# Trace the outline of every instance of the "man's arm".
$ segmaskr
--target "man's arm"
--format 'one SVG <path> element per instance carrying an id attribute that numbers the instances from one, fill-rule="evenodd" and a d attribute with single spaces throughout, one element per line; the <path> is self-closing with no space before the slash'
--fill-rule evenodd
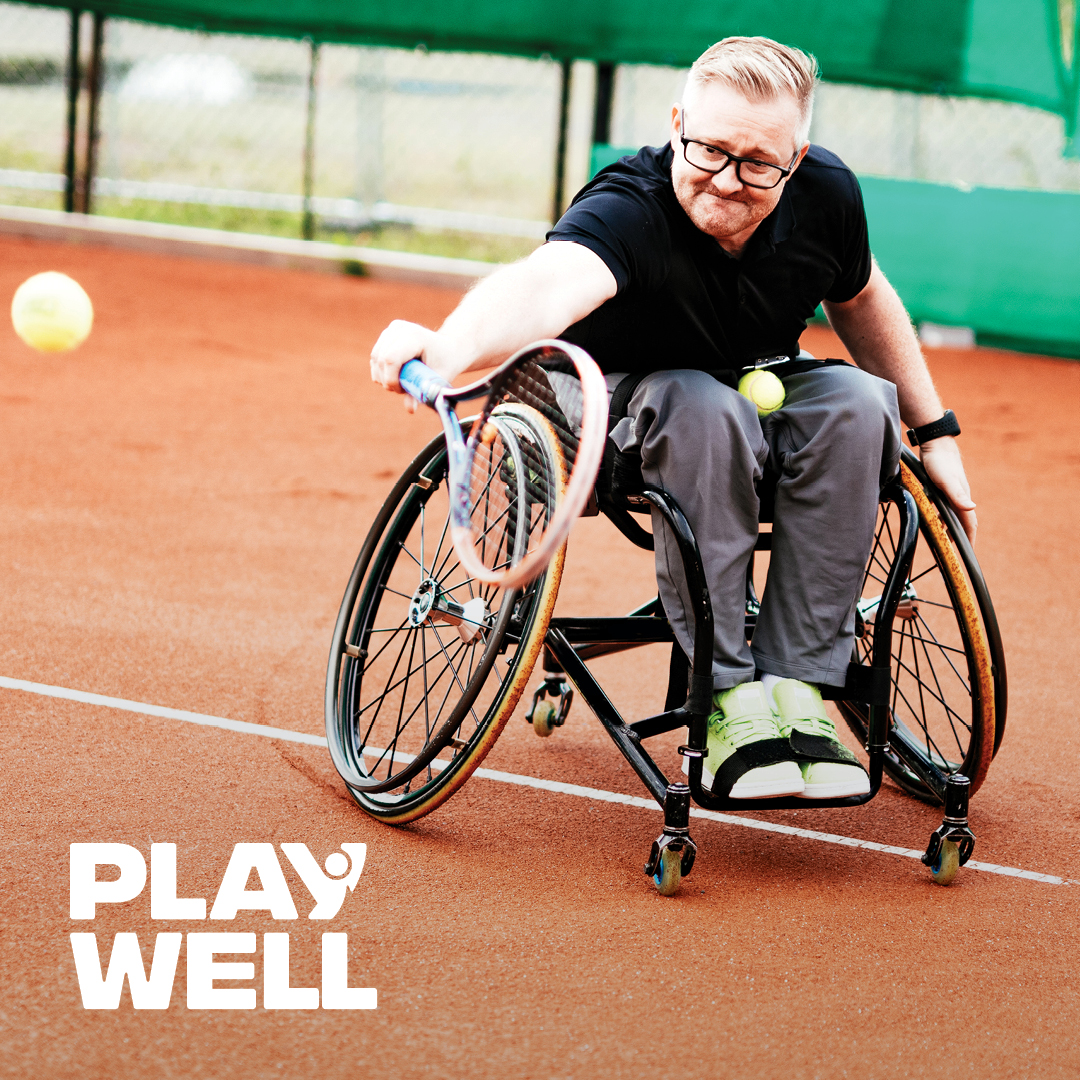
<path id="1" fill-rule="evenodd" d="M 383 331 L 371 354 L 371 378 L 391 391 L 400 392 L 399 373 L 403 364 L 417 356 L 450 381 L 466 370 L 494 365 L 534 340 L 556 337 L 616 294 L 617 283 L 610 269 L 598 255 L 578 243 L 563 241 L 544 244 L 525 260 L 496 271 L 473 288 L 437 332 L 413 323 L 395 320 Z M 406 398 L 408 407 L 416 404 Z"/>
<path id="2" fill-rule="evenodd" d="M 944 409 L 935 389 L 912 325 L 900 299 L 875 262 L 868 283 L 858 295 L 842 304 L 825 302 L 823 306 L 831 324 L 857 364 L 865 370 L 896 385 L 901 418 L 911 428 L 934 422 L 943 415 Z M 977 526 L 975 507 L 955 439 L 946 435 L 919 446 L 920 457 L 929 476 L 945 494 L 954 508 L 970 540 L 974 542 Z"/>

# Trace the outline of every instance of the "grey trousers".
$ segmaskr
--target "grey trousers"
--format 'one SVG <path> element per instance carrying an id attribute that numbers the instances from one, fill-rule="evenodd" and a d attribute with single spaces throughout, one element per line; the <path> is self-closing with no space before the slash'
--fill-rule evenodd
<path id="1" fill-rule="evenodd" d="M 620 449 L 640 451 L 644 480 L 673 494 L 694 530 L 708 579 L 715 623 L 713 687 L 724 689 L 755 678 L 755 671 L 821 684 L 843 686 L 854 640 L 854 613 L 872 544 L 881 487 L 897 472 L 900 447 L 900 425 L 895 386 L 853 366 L 827 366 L 785 378 L 786 399 L 781 409 L 760 421 L 751 401 L 703 372 L 687 370 L 654 372 L 639 385 L 611 436 Z M 744 633 L 746 568 L 758 534 L 759 501 L 756 487 L 767 461 L 778 475 L 770 565 L 755 634 L 749 646 Z M 679 644 L 692 657 L 693 619 L 678 549 L 664 522 L 654 511 L 655 559 L 660 596 Z M 609 391 L 622 376 L 608 375 Z"/>

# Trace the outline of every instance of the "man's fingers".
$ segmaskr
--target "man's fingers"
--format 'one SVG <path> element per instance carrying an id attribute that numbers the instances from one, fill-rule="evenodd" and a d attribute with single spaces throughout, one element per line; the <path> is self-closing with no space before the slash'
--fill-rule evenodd
<path id="1" fill-rule="evenodd" d="M 422 355 L 426 344 L 435 335 L 427 328 L 400 320 L 395 320 L 383 331 L 371 352 L 370 367 L 372 380 L 392 392 L 403 393 L 399 382 L 401 369 L 409 360 Z"/>
<path id="2" fill-rule="evenodd" d="M 947 476 L 938 478 L 932 477 L 945 496 L 955 513 L 970 541 L 974 543 L 975 535 L 977 528 L 976 505 L 972 499 L 965 478 L 961 473 L 961 477 Z"/>
<path id="3" fill-rule="evenodd" d="M 401 394 L 405 393 L 400 384 L 399 374 L 401 365 L 396 366 L 383 364 L 376 369 L 373 365 L 372 379 L 389 391 Z"/>
<path id="4" fill-rule="evenodd" d="M 974 543 L 975 535 L 977 528 L 976 505 L 971 498 L 967 484 L 961 482 L 955 477 L 948 477 L 935 480 L 953 509 L 970 541 Z"/>
<path id="5" fill-rule="evenodd" d="M 976 505 L 972 499 L 970 489 L 955 442 L 949 438 L 941 438 L 923 447 L 921 451 L 922 462 L 930 478 L 943 493 L 954 510 L 970 541 L 974 543 L 977 528 Z"/>
<path id="6" fill-rule="evenodd" d="M 976 537 L 977 527 L 977 518 L 974 510 L 963 510 L 956 508 L 957 512 L 957 516 L 967 536 L 970 543 L 974 546 Z"/>
<path id="7" fill-rule="evenodd" d="M 940 485 L 952 505 L 957 512 L 973 512 L 977 506 L 971 498 L 969 489 L 960 489 L 955 483 L 950 485 Z"/>

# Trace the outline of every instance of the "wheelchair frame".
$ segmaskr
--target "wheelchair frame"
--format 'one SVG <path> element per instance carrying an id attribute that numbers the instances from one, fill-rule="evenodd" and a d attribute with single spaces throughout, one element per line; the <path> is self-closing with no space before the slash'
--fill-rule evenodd
<path id="1" fill-rule="evenodd" d="M 694 647 L 686 703 L 627 724 L 586 665 L 584 660 L 648 644 L 676 641 L 656 599 L 626 618 L 551 618 L 545 639 L 545 683 L 536 693 L 533 704 L 546 692 L 566 692 L 555 687 L 565 674 L 598 718 L 606 731 L 665 814 L 664 829 L 653 845 L 644 873 L 659 882 L 664 851 L 680 856 L 679 877 L 690 873 L 698 850 L 689 833 L 690 800 L 706 809 L 720 811 L 807 808 L 807 800 L 793 796 L 748 800 L 713 795 L 702 787 L 708 717 L 712 709 L 713 614 L 700 553 L 688 521 L 671 494 L 646 484 L 641 493 L 627 498 L 631 505 L 657 510 L 676 538 L 685 571 L 695 624 Z M 858 700 L 869 706 L 869 794 L 812 801 L 815 808 L 861 806 L 874 798 L 882 785 L 885 753 L 890 744 L 890 705 L 892 626 L 911 566 L 918 537 L 918 510 L 913 496 L 895 479 L 882 496 L 896 505 L 900 514 L 901 548 L 890 570 L 879 605 L 881 616 L 874 621 L 872 666 L 850 663 L 845 688 L 822 687 L 823 698 L 834 700 Z M 961 774 L 946 774 L 917 752 L 903 758 L 946 806 L 942 826 L 933 833 L 922 862 L 933 867 L 946 840 L 958 845 L 960 866 L 970 858 L 976 839 L 968 824 L 969 779 Z M 644 740 L 686 726 L 689 739 L 678 751 L 689 760 L 689 784 L 669 781 L 643 745 Z M 768 549 L 771 536 L 761 533 L 755 549 Z"/>
<path id="2" fill-rule="evenodd" d="M 635 510 L 657 511 L 676 539 L 684 565 L 695 622 L 694 654 L 688 666 L 681 649 L 673 645 L 671 678 L 663 713 L 627 723 L 584 663 L 587 659 L 648 644 L 675 642 L 658 597 L 622 618 L 550 618 L 561 575 L 561 553 L 535 585 L 507 596 L 492 615 L 483 659 L 460 686 L 463 706 L 477 721 L 473 734 L 458 729 L 466 715 L 457 705 L 449 719 L 428 727 L 420 752 L 404 753 L 398 739 L 420 704 L 403 720 L 402 704 L 388 750 L 374 750 L 386 778 L 361 763 L 369 739 L 355 728 L 361 714 L 393 692 L 405 695 L 396 661 L 386 689 L 363 708 L 355 695 L 369 667 L 369 642 L 374 618 L 387 591 L 403 604 L 409 596 L 388 585 L 400 550 L 410 555 L 402 538 L 416 525 L 445 474 L 445 453 L 437 437 L 419 454 L 388 496 L 363 545 L 340 611 L 329 660 L 326 697 L 326 724 L 332 759 L 354 798 L 369 815 L 400 825 L 434 810 L 461 786 L 491 748 L 517 704 L 536 659 L 543 651 L 546 676 L 526 716 L 543 735 L 536 707 L 549 694 L 560 695 L 562 708 L 550 724 L 561 725 L 572 693 L 563 680 L 572 682 L 664 812 L 664 829 L 653 845 L 645 869 L 661 893 L 670 895 L 693 866 L 697 848 L 689 833 L 690 800 L 711 811 L 855 806 L 870 801 L 880 789 L 884 771 L 908 770 L 897 782 L 912 795 L 945 804 L 943 823 L 932 835 L 923 859 L 939 883 L 948 885 L 976 842 L 968 824 L 969 778 L 943 770 L 891 712 L 894 621 L 906 591 L 921 528 L 932 531 L 931 519 L 953 539 L 959 557 L 950 573 L 967 572 L 972 589 L 966 598 L 950 593 L 953 614 L 974 610 L 982 629 L 966 645 L 973 701 L 990 702 L 970 728 L 973 747 L 977 723 L 981 748 L 972 774 L 978 783 L 988 764 L 987 721 L 994 721 L 992 749 L 996 750 L 1005 719 L 1005 670 L 992 607 L 966 539 L 909 451 L 902 454 L 902 473 L 883 491 L 882 500 L 895 506 L 899 520 L 887 571 L 879 559 L 883 592 L 874 602 L 876 614 L 861 627 L 873 626 L 870 648 L 859 647 L 869 663 L 851 663 L 845 687 L 822 694 L 839 702 L 852 729 L 865 729 L 871 792 L 850 798 L 809 801 L 795 797 L 745 800 L 716 796 L 701 788 L 708 717 L 712 709 L 713 615 L 700 554 L 690 525 L 671 494 L 646 486 L 625 497 Z M 688 739 L 678 750 L 688 761 L 688 783 L 670 782 L 642 744 L 645 740 L 686 726 Z M 481 720 L 470 707 L 488 675 L 491 657 L 513 646 L 516 652 Z M 611 520 L 640 547 L 651 543 L 647 531 L 614 515 Z M 421 590 L 462 587 L 435 583 L 426 569 L 420 543 Z M 753 631 L 757 608 L 748 571 L 747 631 Z M 454 623 L 454 604 L 438 602 L 439 621 Z M 761 533 L 755 549 L 769 549 L 772 535 Z M 424 635 L 427 621 L 413 622 L 413 633 Z"/>

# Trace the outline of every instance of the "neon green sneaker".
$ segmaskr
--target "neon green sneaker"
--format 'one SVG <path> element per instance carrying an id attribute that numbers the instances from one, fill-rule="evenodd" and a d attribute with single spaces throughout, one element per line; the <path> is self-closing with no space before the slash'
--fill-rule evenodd
<path id="1" fill-rule="evenodd" d="M 855 755 L 840 742 L 834 723 L 827 714 L 818 687 L 793 679 L 785 679 L 774 685 L 773 694 L 781 735 L 788 739 L 795 756 L 799 762 L 804 782 L 802 797 L 810 799 L 831 799 L 867 794 L 870 790 L 869 777 Z"/>
<path id="2" fill-rule="evenodd" d="M 751 682 L 714 694 L 716 710 L 709 718 L 707 740 L 708 754 L 703 766 L 703 785 L 715 794 L 740 799 L 755 799 L 802 794 L 805 783 L 788 741 L 781 734 L 767 694 L 761 682 Z"/>

